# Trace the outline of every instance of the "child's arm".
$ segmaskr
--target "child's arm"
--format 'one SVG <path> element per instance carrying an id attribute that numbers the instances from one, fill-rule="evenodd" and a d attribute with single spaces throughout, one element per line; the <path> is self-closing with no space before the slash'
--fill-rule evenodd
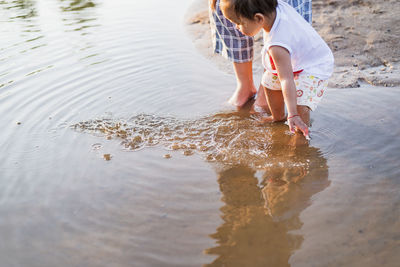
<path id="1" fill-rule="evenodd" d="M 293 71 L 292 67 L 290 54 L 287 49 L 280 46 L 273 46 L 268 50 L 273 60 L 278 73 L 278 76 L 281 84 L 283 97 L 288 113 L 288 122 L 290 131 L 294 132 L 296 128 L 302 132 L 305 137 L 308 137 L 308 128 L 299 115 L 297 109 L 297 98 L 296 89 L 294 81 Z"/>

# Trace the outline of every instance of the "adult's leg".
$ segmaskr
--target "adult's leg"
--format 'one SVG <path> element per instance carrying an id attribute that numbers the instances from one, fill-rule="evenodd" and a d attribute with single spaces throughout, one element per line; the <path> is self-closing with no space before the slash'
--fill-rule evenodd
<path id="1" fill-rule="evenodd" d="M 305 20 L 311 24 L 312 24 L 312 0 L 282 0 L 292 6 Z"/>
<path id="2" fill-rule="evenodd" d="M 250 62 L 245 62 L 241 63 L 233 62 L 233 65 L 237 82 L 237 86 L 235 91 L 229 100 L 229 103 L 238 107 L 242 107 L 245 103 L 257 93 L 257 91 L 254 85 L 252 67 L 252 61 L 248 61 Z"/>
<path id="3" fill-rule="evenodd" d="M 253 54 L 253 45 L 254 41 L 252 37 L 246 36 L 241 33 L 234 24 L 225 17 L 220 9 L 219 0 L 217 0 L 216 3 L 215 10 L 210 10 L 210 21 L 214 47 L 214 52 L 220 54 L 232 62 L 236 78 L 237 84 L 235 91 L 229 100 L 229 103 L 241 108 L 246 102 L 256 94 L 256 89 L 253 80 L 252 64 Z"/>

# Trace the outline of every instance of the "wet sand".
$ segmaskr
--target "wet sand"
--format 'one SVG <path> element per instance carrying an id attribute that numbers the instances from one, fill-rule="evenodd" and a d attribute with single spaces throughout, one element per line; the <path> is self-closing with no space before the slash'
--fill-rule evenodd
<path id="1" fill-rule="evenodd" d="M 361 81 L 380 86 L 400 86 L 400 26 L 400 17 L 400 5 L 397 0 L 362 1 L 356 0 L 313 0 L 313 26 L 328 44 L 334 53 L 335 61 L 335 70 L 329 84 L 330 87 L 341 88 L 359 87 Z M 217 55 L 212 55 L 207 0 L 197 0 L 186 14 L 186 21 L 188 30 L 196 46 L 203 55 L 213 60 L 224 71 L 232 73 L 231 63 Z M 259 34 L 256 38 L 254 66 L 255 74 L 259 76 L 263 72 L 260 63 L 260 50 L 262 46 L 262 38 Z"/>

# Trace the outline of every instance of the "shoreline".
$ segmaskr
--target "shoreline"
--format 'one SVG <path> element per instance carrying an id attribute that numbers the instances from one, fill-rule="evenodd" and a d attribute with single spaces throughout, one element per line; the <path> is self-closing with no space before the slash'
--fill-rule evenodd
<path id="1" fill-rule="evenodd" d="M 326 42 L 333 52 L 335 59 L 335 66 L 333 75 L 329 80 L 329 88 L 351 88 L 360 87 L 363 82 L 376 86 L 393 87 L 400 86 L 400 28 L 394 25 L 400 25 L 400 17 L 396 16 L 400 13 L 400 6 L 396 0 L 361 1 L 357 0 L 342 1 L 338 0 L 313 0 L 313 26 Z M 208 0 L 195 0 L 187 12 L 185 18 L 186 28 L 196 47 L 202 55 L 209 59 L 223 71 L 227 73 L 233 74 L 231 62 L 218 55 L 213 54 L 209 22 L 208 5 Z M 254 77 L 260 77 L 263 71 L 260 54 L 262 46 L 262 35 L 258 34 L 255 38 L 255 44 L 253 66 Z"/>

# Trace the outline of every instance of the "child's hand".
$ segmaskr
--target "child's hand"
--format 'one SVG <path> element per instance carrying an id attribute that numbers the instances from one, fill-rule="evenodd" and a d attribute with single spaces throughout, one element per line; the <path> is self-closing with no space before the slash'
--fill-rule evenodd
<path id="1" fill-rule="evenodd" d="M 309 134 L 309 130 L 307 126 L 303 121 L 299 115 L 292 115 L 287 118 L 288 123 L 290 131 L 293 133 L 297 130 L 302 132 L 306 139 L 308 140 L 310 139 Z"/>

